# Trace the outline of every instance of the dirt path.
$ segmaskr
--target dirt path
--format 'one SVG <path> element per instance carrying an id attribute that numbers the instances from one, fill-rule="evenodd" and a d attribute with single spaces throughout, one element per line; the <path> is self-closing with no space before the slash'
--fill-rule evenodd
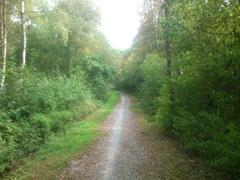
<path id="1" fill-rule="evenodd" d="M 155 179 L 206 179 L 203 171 L 198 164 L 185 155 L 177 148 L 177 144 L 172 140 L 166 137 L 165 135 L 154 132 L 152 128 L 146 124 L 143 126 L 139 125 L 145 122 L 138 113 L 131 112 L 129 108 L 131 103 L 130 98 L 126 95 L 122 95 L 120 102 L 117 106 L 114 111 L 102 125 L 102 131 L 106 133 L 105 136 L 98 139 L 95 144 L 88 148 L 88 150 L 72 161 L 69 164 L 58 177 L 58 179 L 85 180 L 131 180 L 140 179 L 138 180 Z"/>

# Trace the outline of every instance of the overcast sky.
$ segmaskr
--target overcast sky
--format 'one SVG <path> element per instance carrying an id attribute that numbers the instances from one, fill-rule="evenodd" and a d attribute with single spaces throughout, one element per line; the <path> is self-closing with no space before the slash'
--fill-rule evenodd
<path id="1" fill-rule="evenodd" d="M 140 20 L 139 13 L 142 9 L 142 6 L 143 0 L 93 0 L 93 1 L 99 8 L 101 12 L 101 25 L 100 29 L 105 35 L 112 47 L 118 49 L 126 49 L 130 47 L 134 38 L 136 35 L 138 31 L 138 29 L 140 25 Z M 53 4 L 54 0 L 47 0 L 51 6 Z"/>
<path id="2" fill-rule="evenodd" d="M 109 42 L 114 48 L 121 49 L 125 49 L 130 47 L 132 42 L 132 41 L 137 33 L 138 29 L 140 25 L 139 11 L 141 10 L 142 0 L 94 0 L 97 6 L 100 8 L 101 12 L 101 27 L 100 29 L 105 35 L 109 41 Z"/>

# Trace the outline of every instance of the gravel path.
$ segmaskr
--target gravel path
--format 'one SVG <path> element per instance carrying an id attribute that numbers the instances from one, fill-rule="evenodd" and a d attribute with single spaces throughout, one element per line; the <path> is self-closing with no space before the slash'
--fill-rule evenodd
<path id="1" fill-rule="evenodd" d="M 188 157 L 176 147 L 178 147 L 177 143 L 155 130 L 137 113 L 131 112 L 129 108 L 132 100 L 126 95 L 123 94 L 119 103 L 113 112 L 102 125 L 101 129 L 105 134 L 104 136 L 99 138 L 96 142 L 77 158 L 69 162 L 68 166 L 60 173 L 57 179 L 82 180 L 144 180 L 148 179 L 152 180 L 157 179 L 206 179 L 206 172 L 200 167 L 198 163 Z"/>

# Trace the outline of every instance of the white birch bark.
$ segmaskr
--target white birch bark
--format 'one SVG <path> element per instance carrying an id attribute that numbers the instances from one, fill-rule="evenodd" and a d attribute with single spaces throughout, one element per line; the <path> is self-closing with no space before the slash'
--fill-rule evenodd
<path id="1" fill-rule="evenodd" d="M 27 40 L 26 26 L 25 11 L 25 4 L 24 0 L 21 0 L 21 18 L 22 34 L 22 68 L 24 68 L 26 64 L 26 56 Z"/>
<path id="2" fill-rule="evenodd" d="M 7 50 L 7 39 L 6 22 L 6 2 L 5 0 L 1 0 L 1 73 L 0 86 L 0 90 L 3 90 L 5 83 L 6 66 Z"/>

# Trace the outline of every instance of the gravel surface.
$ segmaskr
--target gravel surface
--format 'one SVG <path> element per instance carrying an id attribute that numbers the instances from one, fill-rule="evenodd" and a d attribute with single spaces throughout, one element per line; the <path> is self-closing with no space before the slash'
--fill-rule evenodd
<path id="1" fill-rule="evenodd" d="M 140 113 L 130 111 L 131 100 L 128 96 L 123 94 L 119 103 L 113 112 L 102 125 L 101 129 L 105 135 L 101 137 L 83 153 L 82 153 L 68 164 L 66 168 L 57 176 L 57 179 L 82 180 L 144 180 L 148 179 L 152 180 L 159 179 L 181 179 L 185 180 L 192 179 L 208 179 L 207 174 L 199 164 L 185 155 L 182 151 L 178 149 L 178 144 L 158 131 L 154 130 L 143 118 Z"/>

